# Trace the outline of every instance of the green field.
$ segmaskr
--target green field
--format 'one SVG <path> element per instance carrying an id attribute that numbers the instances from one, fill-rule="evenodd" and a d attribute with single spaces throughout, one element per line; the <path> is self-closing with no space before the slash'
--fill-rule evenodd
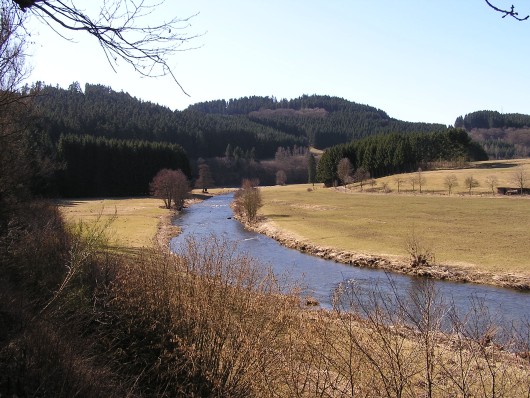
<path id="1" fill-rule="evenodd" d="M 313 191 L 308 191 L 308 185 L 263 188 L 264 205 L 259 212 L 288 232 L 317 245 L 361 253 L 406 256 L 406 240 L 413 234 L 435 253 L 436 262 L 472 267 L 489 272 L 513 272 L 530 274 L 530 198 L 489 196 L 410 194 L 394 194 L 362 193 L 354 191 L 338 191 L 317 186 Z M 425 173 L 427 180 L 433 180 L 431 173 Z"/>

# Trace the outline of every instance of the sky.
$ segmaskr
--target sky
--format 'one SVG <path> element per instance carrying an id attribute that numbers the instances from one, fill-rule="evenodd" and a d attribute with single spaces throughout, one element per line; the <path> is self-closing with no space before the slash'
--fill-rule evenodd
<path id="1" fill-rule="evenodd" d="M 184 94 L 169 76 L 153 79 L 141 77 L 123 62 L 113 71 L 96 40 L 86 34 L 65 34 L 73 40 L 67 41 L 37 20 L 30 20 L 31 42 L 27 63 L 32 70 L 27 82 L 39 81 L 66 88 L 73 82 L 106 85 L 117 91 L 124 91 L 139 99 L 166 106 L 173 110 L 182 110 L 194 103 L 213 100 L 238 98 L 255 95 L 291 99 L 307 94 L 337 96 L 353 102 L 370 105 L 383 110 L 391 117 L 406 121 L 454 124 L 456 117 L 480 110 L 530 114 L 530 21 L 519 22 L 495 12 L 482 0 L 166 0 L 154 13 L 145 19 L 145 24 L 153 24 L 169 17 L 185 18 L 194 15 L 184 33 L 199 36 L 188 43 L 189 50 L 179 52 L 168 61 L 177 79 L 189 95 Z M 530 14 L 530 3 L 514 0 L 519 12 Z"/>

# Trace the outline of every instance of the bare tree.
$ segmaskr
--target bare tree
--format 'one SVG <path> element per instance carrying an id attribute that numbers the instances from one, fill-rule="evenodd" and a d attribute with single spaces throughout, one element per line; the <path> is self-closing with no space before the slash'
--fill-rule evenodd
<path id="1" fill-rule="evenodd" d="M 242 186 L 235 194 L 234 199 L 235 200 L 234 207 L 235 214 L 244 215 L 249 222 L 253 222 L 257 216 L 257 212 L 263 204 L 260 190 L 257 187 L 259 181 L 256 180 L 243 179 Z"/>
<path id="2" fill-rule="evenodd" d="M 351 161 L 347 158 L 342 158 L 339 162 L 337 166 L 337 174 L 343 185 L 347 185 L 351 181 L 352 167 Z"/>
<path id="3" fill-rule="evenodd" d="M 164 204 L 167 209 L 170 209 L 173 203 L 178 210 L 182 209 L 185 200 L 190 190 L 188 181 L 184 173 L 180 170 L 161 169 L 155 176 L 150 184 L 150 190 L 152 195 L 163 200 Z"/>
<path id="4" fill-rule="evenodd" d="M 405 179 L 402 177 L 398 176 L 394 178 L 394 182 L 396 183 L 397 187 L 398 194 L 400 192 L 400 188 L 401 184 L 405 183 Z"/>
<path id="5" fill-rule="evenodd" d="M 80 1 L 50 0 L 11 0 L 13 4 L 17 4 L 19 13 L 27 12 L 65 38 L 67 32 L 73 33 L 86 32 L 97 40 L 112 68 L 115 70 L 120 60 L 133 67 L 136 72 L 147 77 L 154 77 L 170 75 L 184 93 L 187 94 L 176 78 L 169 64 L 170 58 L 178 52 L 185 51 L 191 49 L 187 44 L 199 35 L 188 35 L 183 33 L 190 27 L 189 20 L 196 15 L 184 18 L 173 17 L 167 21 L 152 25 L 140 25 L 141 20 L 153 13 L 164 1 L 138 0 L 110 0 L 102 1 L 98 12 L 91 15 L 79 5 Z"/>
<path id="6" fill-rule="evenodd" d="M 201 188 L 203 193 L 207 193 L 208 187 L 211 187 L 214 183 L 213 177 L 212 177 L 211 173 L 210 168 L 207 164 L 203 163 L 198 166 L 199 170 L 199 176 L 195 183 L 195 187 Z"/>
<path id="7" fill-rule="evenodd" d="M 421 168 L 418 168 L 416 175 L 416 179 L 419 189 L 419 193 L 422 193 L 422 188 L 426 183 L 426 179 L 423 175 L 422 170 Z"/>
<path id="8" fill-rule="evenodd" d="M 467 189 L 468 188 L 470 196 L 473 188 L 480 186 L 480 185 L 479 181 L 474 178 L 473 176 L 467 176 L 464 182 Z"/>
<path id="9" fill-rule="evenodd" d="M 509 10 L 499 8 L 491 3 L 489 0 L 485 0 L 489 7 L 500 13 L 505 14 L 501 17 L 504 18 L 507 16 L 509 16 L 519 21 L 523 21 L 527 20 L 530 16 L 530 15 L 526 15 L 525 17 L 519 17 L 519 13 L 515 11 L 515 6 L 513 5 L 512 4 Z"/>
<path id="10" fill-rule="evenodd" d="M 2 3 L 0 10 L 0 149 L 0 235 L 8 225 L 14 209 L 22 207 L 30 197 L 30 184 L 35 174 L 35 165 L 38 165 L 38 160 L 34 153 L 34 146 L 30 145 L 30 141 L 24 124 L 27 118 L 28 95 L 21 95 L 19 89 L 27 74 L 27 70 L 24 65 L 26 44 L 26 34 L 23 28 L 24 16 L 20 14 L 16 6 Z"/>
<path id="11" fill-rule="evenodd" d="M 451 195 L 452 189 L 457 186 L 458 186 L 458 181 L 456 175 L 452 174 L 451 175 L 447 175 L 444 179 L 444 185 L 448 190 L 448 194 Z"/>
<path id="12" fill-rule="evenodd" d="M 416 176 L 413 175 L 408 178 L 408 181 L 411 185 L 413 193 L 414 191 L 415 193 L 415 189 L 417 182 Z"/>
<path id="13" fill-rule="evenodd" d="M 284 170 L 278 170 L 276 173 L 276 184 L 279 185 L 285 185 L 287 180 L 287 178 L 286 174 Z"/>
<path id="14" fill-rule="evenodd" d="M 495 188 L 498 184 L 498 180 L 496 176 L 492 175 L 488 176 L 487 176 L 485 180 L 487 186 L 491 189 L 492 195 L 496 194 L 495 193 Z"/>
<path id="15" fill-rule="evenodd" d="M 355 172 L 353 176 L 353 180 L 354 182 L 358 182 L 360 185 L 361 191 L 363 190 L 363 186 L 366 180 L 370 178 L 370 173 L 364 168 L 363 167 L 359 167 Z"/>
<path id="16" fill-rule="evenodd" d="M 511 181 L 515 184 L 516 184 L 518 189 L 520 189 L 521 196 L 523 194 L 524 190 L 527 186 L 528 182 L 530 176 L 526 173 L 525 169 L 521 166 L 520 166 L 515 169 L 511 176 Z"/>
<path id="17" fill-rule="evenodd" d="M 28 74 L 28 70 L 24 67 L 26 43 L 26 33 L 23 27 L 25 20 L 25 15 L 20 15 L 15 6 L 3 6 L 1 10 L 0 43 L 0 112 L 5 111 L 10 112 L 7 107 L 15 103 L 20 103 L 26 96 L 16 95 L 15 94 Z M 0 136 L 5 136 L 6 132 L 1 129 Z M 5 121 L 2 120 L 1 128 L 5 126 Z"/>
<path id="18" fill-rule="evenodd" d="M 315 157 L 311 152 L 307 152 L 307 159 L 308 179 L 308 183 L 314 184 L 316 181 L 316 174 L 317 162 Z"/>

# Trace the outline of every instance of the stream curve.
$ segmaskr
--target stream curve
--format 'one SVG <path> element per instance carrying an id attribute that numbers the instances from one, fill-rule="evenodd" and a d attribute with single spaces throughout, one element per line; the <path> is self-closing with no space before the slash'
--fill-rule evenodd
<path id="1" fill-rule="evenodd" d="M 181 228 L 181 234 L 170 241 L 170 248 L 177 253 L 180 247 L 190 236 L 197 240 L 210 239 L 212 235 L 236 243 L 238 250 L 256 259 L 261 263 L 271 267 L 275 274 L 284 276 L 287 274 L 292 282 L 297 282 L 305 288 L 304 295 L 313 297 L 325 308 L 331 308 L 332 295 L 336 288 L 345 281 L 355 280 L 356 285 L 370 290 L 376 285 L 380 290 L 389 285 L 389 277 L 397 291 L 408 292 L 418 284 L 418 278 L 399 274 L 390 275 L 382 270 L 354 267 L 302 253 L 285 247 L 273 239 L 245 229 L 233 216 L 230 204 L 233 198 L 233 193 L 216 196 L 187 208 L 174 219 L 173 223 Z M 435 281 L 435 287 L 444 298 L 453 302 L 459 311 L 467 312 L 472 300 L 480 300 L 496 318 L 497 321 L 507 325 L 530 319 L 530 293 L 516 290 L 485 285 L 458 283 L 443 281 Z"/>

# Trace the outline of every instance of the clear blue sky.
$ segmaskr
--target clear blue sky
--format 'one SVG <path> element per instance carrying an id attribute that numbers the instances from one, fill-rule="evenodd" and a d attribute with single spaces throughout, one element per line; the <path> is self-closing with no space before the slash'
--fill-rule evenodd
<path id="1" fill-rule="evenodd" d="M 191 97 L 184 95 L 170 78 L 148 79 L 137 76 L 123 63 L 116 73 L 109 66 L 102 51 L 90 36 L 74 35 L 76 42 L 67 42 L 43 25 L 32 23 L 32 44 L 28 61 L 33 70 L 29 82 L 39 80 L 66 88 L 72 81 L 107 85 L 118 91 L 123 90 L 140 99 L 161 104 L 173 109 L 183 109 L 196 102 L 256 95 L 292 99 L 307 93 L 336 96 L 382 109 L 392 117 L 403 120 L 453 124 L 457 116 L 483 109 L 530 114 L 530 22 L 518 22 L 493 11 L 481 0 L 172 0 L 168 0 L 152 18 L 171 16 L 187 17 L 198 12 L 187 31 L 190 35 L 205 33 L 189 44 L 197 49 L 178 53 L 170 62 L 179 81 Z M 530 13 L 530 4 L 521 1 L 520 12 Z"/>

